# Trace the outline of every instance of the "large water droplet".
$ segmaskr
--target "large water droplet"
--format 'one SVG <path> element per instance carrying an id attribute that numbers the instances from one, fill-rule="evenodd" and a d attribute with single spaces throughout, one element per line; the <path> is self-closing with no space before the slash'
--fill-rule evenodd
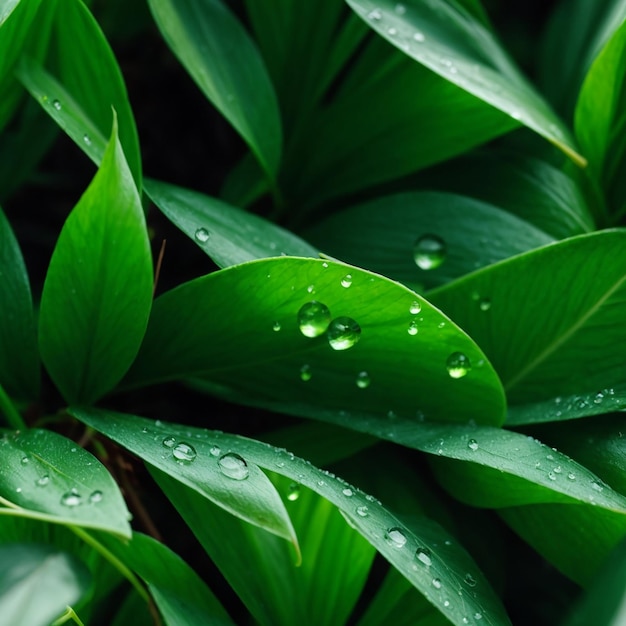
<path id="1" fill-rule="evenodd" d="M 288 488 L 287 499 L 290 501 L 297 501 L 300 496 L 300 488 L 299 484 L 294 482 L 290 484 Z"/>
<path id="2" fill-rule="evenodd" d="M 417 322 L 414 320 L 409 323 L 407 331 L 409 335 L 414 336 L 418 333 L 418 326 Z"/>
<path id="3" fill-rule="evenodd" d="M 102 501 L 104 496 L 102 491 L 98 490 L 94 490 L 90 495 L 88 499 L 90 504 L 94 504 L 98 503 Z"/>
<path id="4" fill-rule="evenodd" d="M 238 453 L 229 452 L 220 457 L 218 461 L 219 468 L 223 474 L 229 478 L 236 480 L 243 480 L 249 477 L 249 470 L 246 461 Z"/>
<path id="5" fill-rule="evenodd" d="M 430 550 L 426 548 L 417 548 L 415 555 L 416 559 L 429 568 L 432 564 L 431 554 Z"/>
<path id="6" fill-rule="evenodd" d="M 272 328 L 274 332 L 278 332 L 281 330 L 281 326 L 280 322 L 276 321 L 273 324 Z"/>
<path id="7" fill-rule="evenodd" d="M 162 441 L 162 445 L 165 447 L 169 448 L 173 448 L 176 442 L 176 438 L 172 436 L 167 436 L 169 437 L 165 437 Z"/>
<path id="8" fill-rule="evenodd" d="M 479 446 L 478 441 L 477 443 L 476 439 L 470 439 L 468 442 L 468 448 L 473 451 L 474 451 L 478 450 Z"/>
<path id="9" fill-rule="evenodd" d="M 441 580 L 438 578 L 433 578 L 431 582 L 432 582 L 433 587 L 434 587 L 437 589 L 441 589 L 442 585 Z"/>
<path id="10" fill-rule="evenodd" d="M 356 514 L 361 517 L 364 518 L 368 516 L 369 515 L 369 511 L 367 506 L 363 505 L 362 506 L 358 506 L 356 509 Z"/>
<path id="11" fill-rule="evenodd" d="M 427 234 L 418 238 L 414 245 L 413 254 L 415 262 L 420 269 L 425 270 L 430 270 L 435 269 L 443 263 L 446 257 L 447 252 L 445 242 L 438 235 Z"/>
<path id="12" fill-rule="evenodd" d="M 421 304 L 417 301 L 413 301 L 409 308 L 409 312 L 413 315 L 418 315 L 421 311 Z"/>
<path id="13" fill-rule="evenodd" d="M 198 228 L 195 232 L 194 236 L 197 241 L 201 243 L 204 243 L 208 241 L 210 237 L 210 235 L 209 231 L 205 228 Z"/>
<path id="14" fill-rule="evenodd" d="M 65 493 L 61 498 L 61 505 L 72 508 L 78 506 L 82 503 L 82 498 L 75 488 Z"/>
<path id="15" fill-rule="evenodd" d="M 406 536 L 400 527 L 392 527 L 385 532 L 385 540 L 391 545 L 396 548 L 402 548 L 406 544 L 407 540 Z"/>
<path id="16" fill-rule="evenodd" d="M 185 463 L 189 463 L 195 460 L 197 456 L 197 452 L 193 446 L 189 444 L 184 442 L 180 442 L 172 449 L 172 453 L 175 459 Z"/>
<path id="17" fill-rule="evenodd" d="M 352 277 L 350 274 L 346 274 L 341 281 L 341 286 L 345 288 L 349 288 L 352 284 Z"/>
<path id="18" fill-rule="evenodd" d="M 358 388 L 364 389 L 370 386 L 371 380 L 369 375 L 367 371 L 362 371 L 357 374 L 356 380 L 356 384 Z"/>
<path id="19" fill-rule="evenodd" d="M 331 322 L 328 328 L 328 340 L 332 349 L 339 351 L 345 350 L 354 346 L 360 338 L 361 329 L 357 322 L 351 318 L 344 316 L 335 319 Z"/>
<path id="20" fill-rule="evenodd" d="M 470 359 L 464 354 L 460 352 L 453 352 L 448 358 L 446 364 L 447 370 L 450 377 L 457 379 L 464 377 L 471 369 Z"/>
<path id="21" fill-rule="evenodd" d="M 300 369 L 300 379 L 305 382 L 308 382 L 312 377 L 311 367 L 307 364 L 304 364 Z"/>
<path id="22" fill-rule="evenodd" d="M 327 306 L 320 302 L 316 301 L 310 301 L 302 306 L 298 313 L 297 319 L 300 330 L 303 335 L 313 338 L 321 335 L 328 329 L 331 319 L 330 311 Z"/>

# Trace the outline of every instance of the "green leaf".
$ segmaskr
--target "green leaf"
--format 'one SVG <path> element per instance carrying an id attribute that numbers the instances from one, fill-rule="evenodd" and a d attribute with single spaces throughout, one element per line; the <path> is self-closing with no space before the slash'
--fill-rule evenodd
<path id="1" fill-rule="evenodd" d="M 534 88 L 522 75 L 491 33 L 465 9 L 451 0 L 434 0 L 430 2 L 407 2 L 402 5 L 405 10 L 400 12 L 396 10 L 397 3 L 390 0 L 346 0 L 354 11 L 385 39 L 424 66 L 518 121 L 553 143 L 579 165 L 585 165 L 585 159 L 580 155 L 568 129 Z"/>
<path id="2" fill-rule="evenodd" d="M 410 526 L 403 524 L 379 502 L 326 471 L 322 471 L 285 450 L 239 436 L 185 426 L 161 423 L 159 427 L 150 420 L 130 415 L 125 415 L 91 409 L 73 409 L 71 414 L 151 463 L 161 457 L 163 448 L 159 441 L 154 441 L 149 432 L 156 431 L 178 434 L 192 440 L 198 454 L 196 461 L 201 458 L 212 459 L 216 466 L 219 458 L 211 455 L 211 449 L 215 447 L 236 452 L 249 464 L 253 464 L 288 477 L 322 496 L 340 509 L 351 525 L 361 534 L 393 565 L 442 612 L 455 624 L 463 625 L 463 618 L 481 612 L 482 624 L 504 625 L 509 623 L 497 598 L 476 566 L 467 554 L 439 525 L 424 517 L 414 519 Z M 430 567 L 415 567 L 415 552 L 418 547 L 428 547 L 433 562 Z M 464 582 L 468 573 L 477 584 L 471 588 Z M 191 506 L 192 491 L 186 489 L 187 503 Z M 143 440 L 141 433 L 144 428 L 149 431 Z M 433 585 L 433 577 L 440 581 Z"/>
<path id="3" fill-rule="evenodd" d="M 498 378 L 473 341 L 436 309 L 408 289 L 385 278 L 343 264 L 319 260 L 284 257 L 237 265 L 187 283 L 157 298 L 143 346 L 123 385 L 135 387 L 194 375 L 248 393 L 285 402 L 308 402 L 317 407 L 386 414 L 396 413 L 440 420 L 500 424 L 505 404 Z M 354 338 L 344 344 L 333 340 L 338 349 L 332 349 L 326 329 L 344 332 L 345 317 L 355 321 L 360 329 L 354 331 L 358 343 L 345 350 Z M 316 301 L 330 310 L 317 310 L 312 327 L 303 322 L 306 331 L 318 337 L 305 336 L 298 326 L 302 307 Z M 472 368 L 464 377 L 465 365 Z"/>
<path id="4" fill-rule="evenodd" d="M 552 242 L 551 237 L 531 224 L 493 206 L 467 197 L 435 192 L 414 192 L 381 197 L 335 213 L 322 220 L 304 234 L 325 252 L 352 264 L 375 271 L 406 284 L 429 288 L 444 284 L 458 277 L 500 260 Z M 438 246 L 436 253 L 429 254 L 428 243 Z M 510 237 L 511 232 L 517 233 L 514 238 Z"/>
<path id="5" fill-rule="evenodd" d="M 146 182 L 146 191 L 151 199 L 166 216 L 171 221 L 213 259 L 218 266 L 225 267 L 260 258 L 288 255 L 307 257 L 318 257 L 318 251 L 294 234 L 254 214 L 243 211 L 214 198 L 186 189 L 158 181 L 150 180 Z"/>
<path id="6" fill-rule="evenodd" d="M 6 389 L 8 393 L 22 399 L 32 399 L 37 397 L 39 390 L 39 360 L 36 335 L 36 329 L 29 280 L 20 249 L 7 219 L 0 208 L 0 385 Z"/>
<path id="7" fill-rule="evenodd" d="M 111 536 L 98 535 L 98 539 L 112 553 L 134 571 L 146 582 L 155 602 L 168 626 L 194 626 L 200 624 L 209 624 L 217 626 L 229 626 L 233 623 L 220 603 L 210 590 L 195 572 L 177 555 L 166 546 L 143 534 L 134 532 L 130 543 L 121 543 Z"/>
<path id="8" fill-rule="evenodd" d="M 626 358 L 621 348 L 626 338 L 626 329 L 622 323 L 626 290 L 626 230 L 609 230 L 572 238 L 507 260 L 430 293 L 429 298 L 475 339 L 493 364 L 502 381 L 510 404 L 534 403 L 561 395 L 567 396 L 587 392 L 596 393 L 622 381 Z M 489 311 L 483 311 L 472 300 L 474 293 L 491 301 Z"/>
<path id="9" fill-rule="evenodd" d="M 114 387 L 129 367 L 137 352 L 145 331 L 152 300 L 152 274 L 150 249 L 141 202 L 120 146 L 115 126 L 100 168 L 91 184 L 66 221 L 52 256 L 43 290 L 39 326 L 40 351 L 46 368 L 68 402 L 93 402 Z"/>
<path id="10" fill-rule="evenodd" d="M 66 606 L 76 603 L 86 591 L 89 585 L 89 573 L 81 562 L 67 553 L 60 552 L 53 548 L 41 545 L 8 544 L 0 547 L 0 560 L 3 564 L 0 573 L 0 612 L 3 622 L 12 626 L 47 626 L 65 610 Z"/>
<path id="11" fill-rule="evenodd" d="M 282 136 L 278 102 L 262 59 L 255 45 L 238 20 L 220 0 L 150 0 L 149 5 L 159 28 L 167 43 L 205 95 L 245 140 L 263 167 L 270 179 L 275 180 L 281 156 Z"/>
<path id="12" fill-rule="evenodd" d="M 20 432 L 4 431 L 0 440 L 3 462 L 0 468 L 0 494 L 3 506 L 0 510 L 0 515 L 18 516 L 61 524 L 100 529 L 124 537 L 130 537 L 129 514 L 117 484 L 103 465 L 89 453 L 70 440 L 50 431 L 37 429 Z"/>

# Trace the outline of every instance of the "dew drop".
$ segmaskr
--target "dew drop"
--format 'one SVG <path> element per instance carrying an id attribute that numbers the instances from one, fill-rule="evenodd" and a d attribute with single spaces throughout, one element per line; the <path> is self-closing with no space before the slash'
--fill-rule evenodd
<path id="1" fill-rule="evenodd" d="M 315 293 L 315 288 L 313 284 L 312 284 L 307 287 L 307 291 L 310 295 L 311 294 Z"/>
<path id="2" fill-rule="evenodd" d="M 415 243 L 413 251 L 414 260 L 418 267 L 423 270 L 430 270 L 435 269 L 441 265 L 445 260 L 447 252 L 445 242 L 438 236 L 430 234 L 426 234 L 418 238 Z"/>
<path id="3" fill-rule="evenodd" d="M 219 468 L 223 474 L 229 478 L 236 480 L 243 480 L 249 477 L 249 470 L 246 461 L 238 454 L 231 452 L 229 452 L 220 457 L 218 461 Z"/>
<path id="4" fill-rule="evenodd" d="M 441 589 L 442 585 L 441 580 L 438 578 L 433 578 L 431 582 L 432 582 L 433 587 L 434 587 L 437 589 Z"/>
<path id="5" fill-rule="evenodd" d="M 281 326 L 280 322 L 276 321 L 275 320 L 272 327 L 274 332 L 278 332 L 281 330 Z"/>
<path id="6" fill-rule="evenodd" d="M 43 487 L 49 484 L 50 480 L 48 475 L 47 474 L 42 476 L 38 479 L 36 481 L 37 486 Z"/>
<path id="7" fill-rule="evenodd" d="M 431 567 L 432 563 L 431 553 L 429 549 L 420 547 L 416 551 L 415 556 L 417 560 L 421 562 L 424 566 Z"/>
<path id="8" fill-rule="evenodd" d="M 413 40 L 419 43 L 423 43 L 425 41 L 425 37 L 424 34 L 418 31 L 416 31 L 413 35 Z"/>
<path id="9" fill-rule="evenodd" d="M 573 481 L 576 480 L 576 477 L 574 473 L 570 472 L 567 476 L 569 480 Z"/>
<path id="10" fill-rule="evenodd" d="M 352 497 L 354 494 L 353 490 L 349 488 L 344 488 L 342 491 L 343 495 L 347 497 Z"/>
<path id="11" fill-rule="evenodd" d="M 481 311 L 488 311 L 491 307 L 491 300 L 488 298 L 482 298 L 479 303 L 479 307 Z"/>
<path id="12" fill-rule="evenodd" d="M 299 484 L 294 482 L 290 484 L 288 488 L 287 499 L 292 502 L 297 500 L 300 496 L 300 488 Z"/>
<path id="13" fill-rule="evenodd" d="M 450 377 L 457 379 L 464 377 L 471 369 L 470 359 L 464 354 L 460 352 L 453 352 L 448 358 L 446 362 L 447 371 Z"/>
<path id="14" fill-rule="evenodd" d="M 474 451 L 478 450 L 479 446 L 478 441 L 477 443 L 476 439 L 470 439 L 468 442 L 468 448 L 473 451 Z"/>
<path id="15" fill-rule="evenodd" d="M 204 243 L 208 241 L 210 237 L 210 235 L 209 231 L 205 228 L 198 228 L 195 232 L 194 236 L 197 241 L 201 243 Z"/>
<path id="16" fill-rule="evenodd" d="M 420 313 L 421 311 L 421 304 L 417 301 L 413 301 L 409 307 L 409 311 L 412 315 L 416 315 Z"/>
<path id="17" fill-rule="evenodd" d="M 594 490 L 598 492 L 602 492 L 603 490 L 603 486 L 598 482 L 594 480 L 594 481 L 591 482 L 591 486 Z"/>
<path id="18" fill-rule="evenodd" d="M 94 504 L 101 502 L 103 499 L 103 492 L 99 490 L 95 490 L 90 494 L 89 499 L 89 503 Z"/>
<path id="19" fill-rule="evenodd" d="M 417 322 L 414 320 L 409 323 L 407 331 L 409 335 L 414 336 L 418 333 L 418 326 Z"/>
<path id="20" fill-rule="evenodd" d="M 553 472 L 549 472 L 548 474 L 548 478 L 553 481 L 555 481 L 557 480 L 557 476 Z"/>
<path id="21" fill-rule="evenodd" d="M 21 464 L 24 465 L 28 464 L 29 462 L 29 458 L 25 456 L 21 459 Z"/>
<path id="22" fill-rule="evenodd" d="M 380 10 L 376 9 L 370 11 L 367 16 L 370 20 L 377 21 L 381 20 L 382 18 L 382 14 Z"/>
<path id="23" fill-rule="evenodd" d="M 300 369 L 300 378 L 302 381 L 307 382 L 312 379 L 312 374 L 310 365 L 306 364 L 304 364 Z"/>
<path id="24" fill-rule="evenodd" d="M 556 474 L 558 474 L 562 473 L 562 469 L 561 466 L 557 466 L 553 468 L 553 472 Z"/>
<path id="25" fill-rule="evenodd" d="M 389 35 L 393 37 L 393 36 L 397 35 L 397 29 L 393 27 L 389 27 L 387 32 L 388 32 Z"/>
<path id="26" fill-rule="evenodd" d="M 52 102 L 53 107 L 57 110 L 61 110 L 62 108 L 62 106 L 59 100 L 58 99 L 54 99 Z"/>
<path id="27" fill-rule="evenodd" d="M 174 446 L 172 452 L 175 459 L 184 463 L 190 463 L 196 459 L 197 453 L 194 447 L 189 444 L 181 442 Z"/>
<path id="28" fill-rule="evenodd" d="M 464 578 L 464 582 L 470 587 L 475 587 L 477 583 L 476 579 L 469 573 L 467 573 Z"/>
<path id="29" fill-rule="evenodd" d="M 168 436 L 162 440 L 162 445 L 165 447 L 169 448 L 173 448 L 176 442 L 176 438 L 172 436 Z"/>
<path id="30" fill-rule="evenodd" d="M 345 288 L 349 288 L 352 284 L 352 275 L 348 274 L 342 278 L 341 282 L 341 286 Z"/>
<path id="31" fill-rule="evenodd" d="M 82 498 L 78 492 L 74 488 L 64 494 L 61 498 L 61 505 L 72 508 L 78 506 L 82 503 Z"/>
<path id="32" fill-rule="evenodd" d="M 221 452 L 221 448 L 217 445 L 212 445 L 209 451 L 210 455 L 216 457 L 220 456 Z"/>
<path id="33" fill-rule="evenodd" d="M 335 319 L 331 322 L 328 328 L 328 341 L 331 348 L 337 351 L 345 350 L 354 346 L 360 340 L 361 329 L 357 322 L 351 318 L 344 316 Z"/>
<path id="34" fill-rule="evenodd" d="M 445 327 L 445 321 L 444 323 L 443 321 L 438 324 L 438 328 L 441 329 Z"/>
<path id="35" fill-rule="evenodd" d="M 356 508 L 356 513 L 358 516 L 363 518 L 368 517 L 369 513 L 368 507 L 364 505 L 363 505 Z"/>
<path id="36" fill-rule="evenodd" d="M 477 621 L 481 620 L 483 616 L 482 615 L 480 612 L 476 612 L 474 615 L 474 619 Z"/>
<path id="37" fill-rule="evenodd" d="M 330 311 L 327 306 L 320 302 L 316 301 L 310 301 L 302 306 L 298 312 L 297 319 L 300 331 L 304 335 L 313 338 L 321 335 L 328 329 L 331 319 Z"/>
<path id="38" fill-rule="evenodd" d="M 92 141 L 89 135 L 88 134 L 84 134 L 83 137 L 83 142 L 88 146 L 92 145 Z"/>
<path id="39" fill-rule="evenodd" d="M 356 384 L 358 388 L 364 389 L 370 386 L 371 380 L 369 375 L 367 371 L 362 371 L 357 374 L 356 380 Z"/>
<path id="40" fill-rule="evenodd" d="M 593 402 L 596 404 L 601 404 L 604 398 L 604 394 L 602 392 L 598 392 L 595 396 Z"/>
<path id="41" fill-rule="evenodd" d="M 385 538 L 386 542 L 396 548 L 401 548 L 407 543 L 407 539 L 403 531 L 398 527 L 392 527 L 385 532 Z"/>

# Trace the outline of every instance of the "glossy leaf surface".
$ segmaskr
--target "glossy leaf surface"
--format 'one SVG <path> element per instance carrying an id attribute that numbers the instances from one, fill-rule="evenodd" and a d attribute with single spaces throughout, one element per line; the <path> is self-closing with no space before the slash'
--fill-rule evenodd
<path id="1" fill-rule="evenodd" d="M 180 378 L 196 376 L 249 393 L 286 402 L 309 402 L 318 407 L 401 414 L 441 420 L 500 424 L 505 406 L 499 381 L 475 343 L 449 320 L 410 290 L 387 279 L 353 267 L 329 261 L 284 257 L 243 264 L 191 281 L 161 296 L 155 303 L 145 341 L 124 385 L 135 387 Z"/>

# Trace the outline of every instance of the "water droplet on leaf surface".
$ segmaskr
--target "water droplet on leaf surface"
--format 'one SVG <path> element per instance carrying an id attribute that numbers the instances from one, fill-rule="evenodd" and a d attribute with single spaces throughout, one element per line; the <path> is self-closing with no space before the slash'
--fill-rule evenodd
<path id="1" fill-rule="evenodd" d="M 209 231 L 205 228 L 198 228 L 195 232 L 194 236 L 197 241 L 201 243 L 204 243 L 208 241 L 210 237 L 210 235 Z"/>
<path id="2" fill-rule="evenodd" d="M 427 234 L 418 238 L 414 245 L 413 254 L 414 260 L 417 266 L 423 270 L 430 270 L 435 269 L 441 265 L 445 260 L 447 252 L 445 242 L 438 235 Z"/>
<path id="3" fill-rule="evenodd" d="M 330 311 L 327 306 L 320 302 L 316 301 L 312 301 L 304 304 L 300 309 L 297 318 L 300 331 L 303 335 L 312 338 L 322 335 L 328 329 L 331 319 Z"/>
<path id="4" fill-rule="evenodd" d="M 197 456 L 197 453 L 194 447 L 189 444 L 184 442 L 181 442 L 172 448 L 172 453 L 175 459 L 185 463 L 189 463 L 195 460 Z"/>
<path id="5" fill-rule="evenodd" d="M 469 573 L 467 573 L 464 578 L 464 582 L 469 586 L 472 587 L 476 586 L 476 579 Z"/>
<path id="6" fill-rule="evenodd" d="M 89 146 L 92 144 L 92 141 L 89 135 L 88 134 L 84 134 L 83 136 L 83 140 L 86 145 Z"/>
<path id="7" fill-rule="evenodd" d="M 294 482 L 290 484 L 288 488 L 287 499 L 292 502 L 298 500 L 300 493 L 300 488 L 299 484 Z"/>
<path id="8" fill-rule="evenodd" d="M 442 586 L 441 580 L 438 578 L 433 578 L 431 582 L 432 582 L 433 587 L 437 588 L 435 589 L 440 589 Z"/>
<path id="9" fill-rule="evenodd" d="M 349 288 L 352 284 L 352 276 L 348 273 L 341 281 L 341 286 L 345 288 Z"/>
<path id="10" fill-rule="evenodd" d="M 386 542 L 396 548 L 401 548 L 407 543 L 407 539 L 403 531 L 398 527 L 392 527 L 385 532 L 385 538 Z"/>
<path id="11" fill-rule="evenodd" d="M 82 503 L 82 498 L 78 492 L 74 488 L 64 494 L 61 498 L 61 505 L 72 508 L 78 506 Z"/>
<path id="12" fill-rule="evenodd" d="M 417 548 L 415 555 L 416 559 L 426 566 L 429 567 L 432 565 L 431 551 L 426 548 Z"/>
<path id="13" fill-rule="evenodd" d="M 59 100 L 58 99 L 54 99 L 52 102 L 53 107 L 57 110 L 61 110 L 62 108 L 62 106 Z"/>
<path id="14" fill-rule="evenodd" d="M 221 449 L 218 445 L 214 445 L 210 448 L 209 452 L 211 456 L 218 457 L 221 453 Z"/>
<path id="15" fill-rule="evenodd" d="M 371 380 L 369 375 L 366 371 L 362 371 L 357 374 L 356 380 L 356 384 L 358 388 L 364 389 L 370 386 Z"/>
<path id="16" fill-rule="evenodd" d="M 464 377 L 471 369 L 470 359 L 464 354 L 460 352 L 453 352 L 448 358 L 446 363 L 447 371 L 451 378 L 458 379 Z"/>
<path id="17" fill-rule="evenodd" d="M 93 504 L 101 502 L 103 499 L 103 492 L 99 490 L 95 490 L 90 494 L 89 499 L 89 503 Z"/>
<path id="18" fill-rule="evenodd" d="M 366 517 L 369 515 L 369 511 L 367 506 L 363 505 L 356 508 L 356 514 L 361 517 Z"/>
<path id="19" fill-rule="evenodd" d="M 50 480 L 48 475 L 43 475 L 38 479 L 36 480 L 36 484 L 41 487 L 48 485 Z"/>
<path id="20" fill-rule="evenodd" d="M 478 450 L 479 446 L 478 441 L 477 443 L 476 439 L 470 439 L 468 442 L 468 448 L 473 451 L 474 451 Z"/>
<path id="21" fill-rule="evenodd" d="M 416 31 L 413 36 L 413 40 L 419 43 L 423 43 L 425 41 L 425 37 L 424 34 L 418 31 Z"/>
<path id="22" fill-rule="evenodd" d="M 245 460 L 238 454 L 231 452 L 229 452 L 220 457 L 218 461 L 219 468 L 223 474 L 229 478 L 236 480 L 243 480 L 249 477 L 249 469 Z"/>
<path id="23" fill-rule="evenodd" d="M 407 331 L 409 335 L 414 336 L 418 333 L 418 326 L 417 322 L 414 320 L 409 323 Z"/>
<path id="24" fill-rule="evenodd" d="M 168 436 L 162 440 L 162 445 L 165 447 L 169 448 L 173 448 L 176 442 L 176 438 L 172 436 Z"/>
<path id="25" fill-rule="evenodd" d="M 312 379 L 312 374 L 310 366 L 307 363 L 300 368 L 300 379 L 305 382 L 307 382 Z"/>
<path id="26" fill-rule="evenodd" d="M 361 329 L 357 322 L 349 317 L 343 316 L 335 319 L 331 322 L 328 328 L 328 341 L 331 348 L 337 351 L 341 351 L 351 348 L 359 341 L 361 333 Z"/>
<path id="27" fill-rule="evenodd" d="M 29 458 L 25 456 L 21 460 L 21 464 L 25 465 L 29 463 Z"/>
<path id="28" fill-rule="evenodd" d="M 274 332 L 278 332 L 281 330 L 281 326 L 280 322 L 276 321 L 275 323 L 274 321 L 272 328 Z"/>
<path id="29" fill-rule="evenodd" d="M 409 308 L 409 312 L 413 315 L 418 315 L 421 311 L 421 304 L 417 301 L 413 301 L 415 302 L 412 302 Z"/>

